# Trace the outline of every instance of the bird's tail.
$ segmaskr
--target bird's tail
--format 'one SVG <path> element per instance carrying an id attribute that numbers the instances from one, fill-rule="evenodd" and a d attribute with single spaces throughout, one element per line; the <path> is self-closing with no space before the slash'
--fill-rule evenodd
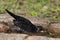
<path id="1" fill-rule="evenodd" d="M 16 15 L 9 11 L 10 10 L 5 9 L 8 13 L 10 15 L 14 18 L 16 19 Z"/>

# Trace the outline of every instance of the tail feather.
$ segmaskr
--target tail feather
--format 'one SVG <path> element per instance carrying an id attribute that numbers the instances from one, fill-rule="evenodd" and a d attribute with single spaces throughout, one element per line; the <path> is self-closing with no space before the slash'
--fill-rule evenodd
<path id="1" fill-rule="evenodd" d="M 5 9 L 8 13 L 10 15 L 14 18 L 16 19 L 16 15 L 6 9 Z"/>

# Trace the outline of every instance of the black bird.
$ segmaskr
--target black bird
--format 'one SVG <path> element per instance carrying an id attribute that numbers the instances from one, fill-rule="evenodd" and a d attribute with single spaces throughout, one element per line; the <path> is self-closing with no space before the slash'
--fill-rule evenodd
<path id="1" fill-rule="evenodd" d="M 15 19 L 13 20 L 15 27 L 14 25 L 15 29 L 13 27 L 12 29 L 14 30 L 21 31 L 25 32 L 24 31 L 28 32 L 32 32 L 33 33 L 38 32 L 44 29 L 42 28 L 44 27 L 40 26 L 36 27 L 36 26 L 32 24 L 29 20 L 25 18 L 14 14 L 6 9 L 5 9 L 8 13 L 10 15 Z"/>

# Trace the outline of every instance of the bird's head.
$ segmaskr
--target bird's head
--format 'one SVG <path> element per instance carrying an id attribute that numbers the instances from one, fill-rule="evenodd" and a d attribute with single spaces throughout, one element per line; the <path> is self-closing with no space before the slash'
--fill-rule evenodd
<path id="1" fill-rule="evenodd" d="M 37 26 L 37 32 L 44 32 L 44 30 L 43 26 Z"/>

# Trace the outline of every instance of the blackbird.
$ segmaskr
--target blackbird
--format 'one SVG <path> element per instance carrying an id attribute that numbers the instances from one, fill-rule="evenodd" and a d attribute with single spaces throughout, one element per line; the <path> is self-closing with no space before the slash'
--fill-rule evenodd
<path id="1" fill-rule="evenodd" d="M 43 28 L 42 26 L 35 26 L 35 25 L 31 23 L 31 21 L 23 17 L 16 15 L 8 10 L 6 8 L 5 11 L 7 11 L 9 15 L 10 15 L 14 18 L 13 22 L 14 24 L 14 28 L 13 26 L 12 30 L 15 30 L 19 32 L 21 31 L 24 32 L 32 32 L 33 33 L 38 32 L 44 29 Z"/>

